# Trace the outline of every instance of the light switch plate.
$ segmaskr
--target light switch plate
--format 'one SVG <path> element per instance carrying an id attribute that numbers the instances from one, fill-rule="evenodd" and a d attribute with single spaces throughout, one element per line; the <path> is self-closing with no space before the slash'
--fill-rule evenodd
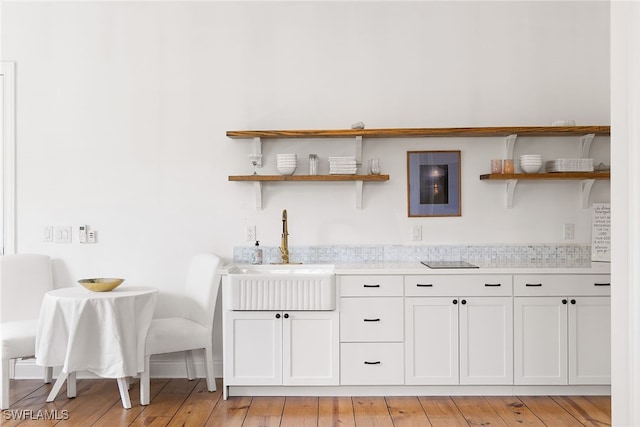
<path id="1" fill-rule="evenodd" d="M 53 239 L 54 243 L 71 243 L 72 226 L 59 226 L 54 228 L 54 234 Z"/>

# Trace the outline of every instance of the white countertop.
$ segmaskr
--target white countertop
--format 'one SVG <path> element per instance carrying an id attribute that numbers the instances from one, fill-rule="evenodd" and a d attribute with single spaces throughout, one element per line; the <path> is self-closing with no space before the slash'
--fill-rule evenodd
<path id="1" fill-rule="evenodd" d="M 418 262 L 413 263 L 373 263 L 349 264 L 333 263 L 336 275 L 366 275 L 370 274 L 383 275 L 426 275 L 459 274 L 465 275 L 470 274 L 610 274 L 611 264 L 607 262 L 592 262 L 590 267 L 550 266 L 542 264 L 522 265 L 507 265 L 474 263 L 481 268 L 443 269 L 431 269 Z M 227 270 L 236 264 L 225 265 L 221 273 L 227 275 Z"/>

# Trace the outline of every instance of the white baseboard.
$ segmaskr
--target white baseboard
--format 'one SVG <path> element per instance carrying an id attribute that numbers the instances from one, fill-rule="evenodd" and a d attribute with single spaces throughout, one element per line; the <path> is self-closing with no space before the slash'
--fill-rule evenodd
<path id="1" fill-rule="evenodd" d="M 151 378 L 186 378 L 186 368 L 184 359 L 180 354 L 174 355 L 164 355 L 151 358 L 150 367 L 150 374 Z M 44 372 L 44 367 L 36 364 L 34 359 L 24 359 L 16 362 L 15 371 L 15 379 L 39 379 L 43 378 Z M 194 361 L 197 378 L 205 378 L 205 373 L 204 364 L 197 354 L 194 354 Z M 216 378 L 221 378 L 223 371 L 221 360 L 214 360 L 214 373 Z M 85 371 L 77 372 L 77 378 L 81 379 L 86 379 L 90 378 L 95 379 L 100 377 L 90 372 Z M 61 367 L 54 367 L 53 376 L 57 377 Z"/>

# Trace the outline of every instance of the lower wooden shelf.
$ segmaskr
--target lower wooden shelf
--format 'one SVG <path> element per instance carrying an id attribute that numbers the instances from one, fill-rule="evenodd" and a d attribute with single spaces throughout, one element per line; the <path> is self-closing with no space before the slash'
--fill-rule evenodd
<path id="1" fill-rule="evenodd" d="M 594 179 L 610 179 L 610 172 L 552 172 L 546 173 L 527 174 L 523 173 L 515 174 L 486 174 L 480 175 L 480 180 L 510 180 L 514 179 L 525 180 L 571 180 Z"/>
<path id="2" fill-rule="evenodd" d="M 375 175 L 330 175 L 243 175 L 229 176 L 228 181 L 245 182 L 253 182 L 255 190 L 255 205 L 256 209 L 262 209 L 262 182 L 290 182 L 294 181 L 299 182 L 316 182 L 327 181 L 331 182 L 344 181 L 355 182 L 356 197 L 355 204 L 357 209 L 362 209 L 362 198 L 363 182 L 368 181 L 388 181 L 390 176 L 385 174 Z"/>

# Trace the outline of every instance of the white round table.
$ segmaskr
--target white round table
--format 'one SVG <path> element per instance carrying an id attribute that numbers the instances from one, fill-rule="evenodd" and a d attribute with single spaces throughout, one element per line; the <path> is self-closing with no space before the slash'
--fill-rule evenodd
<path id="1" fill-rule="evenodd" d="M 62 366 L 62 370 L 47 400 L 53 401 L 67 378 L 71 376 L 67 386 L 69 398 L 75 396 L 75 372 L 85 370 L 106 378 L 117 378 L 124 407 L 131 408 L 126 377 L 134 376 L 144 370 L 144 350 L 147 333 L 154 313 L 157 295 L 157 290 L 152 288 L 121 286 L 109 292 L 93 292 L 81 287 L 62 288 L 49 291 L 44 297 L 38 323 L 35 355 L 37 364 L 45 366 Z"/>

